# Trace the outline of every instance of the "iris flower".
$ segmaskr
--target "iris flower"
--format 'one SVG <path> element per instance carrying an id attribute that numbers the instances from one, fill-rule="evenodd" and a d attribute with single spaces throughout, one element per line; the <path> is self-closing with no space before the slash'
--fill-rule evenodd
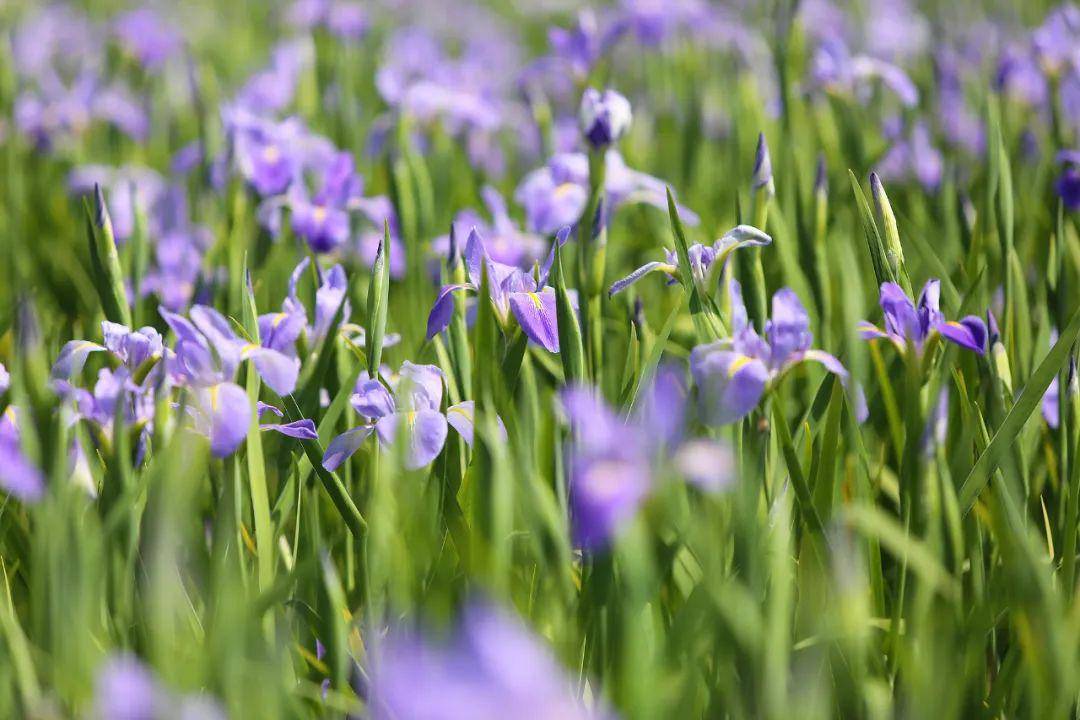
<path id="1" fill-rule="evenodd" d="M 704 282 L 714 263 L 721 271 L 728 256 L 735 250 L 742 247 L 767 245 L 771 243 L 771 236 L 752 226 L 743 224 L 735 227 L 709 246 L 696 243 L 688 248 L 688 255 L 691 266 L 691 273 L 697 283 Z M 676 251 L 666 250 L 666 262 L 654 261 L 645 264 L 626 277 L 614 283 L 609 290 L 609 295 L 613 295 L 625 289 L 650 273 L 661 272 L 668 276 L 668 285 L 677 282 L 679 278 L 678 257 Z"/>
<path id="2" fill-rule="evenodd" d="M 604 547 L 636 513 L 653 488 L 653 469 L 670 455 L 676 468 L 685 478 L 705 491 L 720 491 L 733 480 L 731 458 L 727 448 L 709 440 L 682 441 L 685 416 L 686 390 L 677 372 L 669 367 L 658 372 L 634 414 L 625 420 L 591 388 L 581 386 L 564 389 L 560 395 L 561 406 L 572 431 L 567 463 L 571 521 L 575 545 L 592 551 Z"/>
<path id="3" fill-rule="evenodd" d="M 898 285 L 890 282 L 883 283 L 880 290 L 880 304 L 884 313 L 885 326 L 883 330 L 868 322 L 859 323 L 859 331 L 862 338 L 868 340 L 881 338 L 890 340 L 902 353 L 910 341 L 917 353 L 921 353 L 927 341 L 937 335 L 981 355 L 985 353 L 987 334 L 986 324 L 979 316 L 968 315 L 959 321 L 947 321 L 940 310 L 940 280 L 932 279 L 927 281 L 919 296 L 917 305 L 912 302 Z"/>
<path id="4" fill-rule="evenodd" d="M 795 294 L 790 288 L 784 288 L 773 294 L 771 318 L 765 324 L 764 337 L 758 335 L 749 322 L 739 283 L 732 280 L 729 290 L 732 318 L 732 337 L 694 348 L 691 354 L 690 367 L 698 392 L 698 400 L 703 421 L 712 427 L 734 422 L 748 415 L 758 404 L 767 389 L 774 385 L 790 370 L 806 361 L 815 361 L 847 383 L 850 376 L 838 359 L 826 352 L 811 348 L 812 340 L 807 312 Z M 862 417 L 865 411 L 860 393 L 856 390 L 856 415 Z"/>
<path id="5" fill-rule="evenodd" d="M 397 378 L 389 378 L 386 383 L 363 373 L 358 380 L 350 401 L 354 409 L 364 419 L 364 423 L 332 439 L 325 452 L 322 463 L 327 470 L 333 471 L 356 452 L 369 435 L 375 432 L 383 445 L 392 446 L 402 428 L 407 434 L 408 444 L 405 461 L 407 469 L 418 469 L 431 463 L 441 452 L 448 433 L 448 426 L 454 428 L 471 445 L 474 434 L 474 406 L 472 401 L 466 401 L 449 407 L 445 416 L 441 410 L 443 391 L 443 373 L 438 367 L 431 365 L 416 365 L 405 360 Z"/>
<path id="6" fill-rule="evenodd" d="M 487 268 L 490 297 L 500 324 L 505 327 L 513 316 L 529 339 L 551 352 L 559 352 L 559 340 L 556 313 L 555 291 L 547 286 L 547 279 L 554 260 L 554 245 L 536 277 L 513 266 L 502 264 L 491 259 L 478 232 L 474 229 L 469 233 L 464 256 L 469 282 L 442 287 L 429 314 L 427 326 L 427 339 L 431 338 L 448 327 L 453 311 L 453 293 L 466 290 L 478 291 L 481 285 L 482 266 Z M 568 226 L 559 231 L 555 239 L 560 245 L 566 242 L 569 232 Z"/>

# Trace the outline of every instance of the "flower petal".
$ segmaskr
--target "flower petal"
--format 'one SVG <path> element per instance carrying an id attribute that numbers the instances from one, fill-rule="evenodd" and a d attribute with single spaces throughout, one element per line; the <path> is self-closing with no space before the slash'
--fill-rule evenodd
<path id="1" fill-rule="evenodd" d="M 691 355 L 691 371 L 698 389 L 698 400 L 703 420 L 707 425 L 716 426 L 731 423 L 744 417 L 756 407 L 764 391 L 769 375 L 768 368 L 759 360 L 738 352 L 715 349 L 699 352 L 703 348 L 695 348 Z"/>
<path id="2" fill-rule="evenodd" d="M 209 420 L 209 434 L 212 452 L 217 457 L 225 457 L 231 455 L 246 437 L 249 429 L 252 409 L 246 391 L 236 384 L 229 382 L 222 382 L 207 388 L 202 395 L 202 403 Z"/>
<path id="3" fill-rule="evenodd" d="M 281 397 L 292 393 L 295 388 L 299 372 L 300 363 L 298 358 L 290 357 L 278 351 L 253 345 L 249 345 L 244 348 L 243 356 L 251 360 L 260 376 L 269 387 Z"/>
<path id="4" fill-rule="evenodd" d="M 309 419 L 303 419 L 285 424 L 270 424 L 260 425 L 260 430 L 267 431 L 275 431 L 283 435 L 294 438 L 304 440 L 318 440 L 318 434 L 313 421 Z"/>
<path id="5" fill-rule="evenodd" d="M 660 269 L 673 266 L 657 261 L 651 261 L 640 267 L 624 278 L 613 283 L 608 290 L 609 297 L 624 290 L 649 274 Z"/>
<path id="6" fill-rule="evenodd" d="M 970 315 L 965 317 L 960 321 L 946 321 L 939 324 L 936 329 L 945 338 L 956 344 L 971 350 L 981 355 L 985 353 L 985 349 L 987 333 L 986 326 L 983 320 L 979 316 Z"/>
<path id="7" fill-rule="evenodd" d="M 82 370 L 89 354 L 105 350 L 104 346 L 84 340 L 73 340 L 64 345 L 51 370 L 50 376 L 55 380 L 67 380 Z"/>
<path id="8" fill-rule="evenodd" d="M 462 437 L 470 447 L 474 443 L 475 403 L 471 400 L 467 400 L 448 407 L 446 417 L 448 422 Z M 496 419 L 501 439 L 505 442 L 507 438 L 507 432 L 501 418 L 496 415 Z"/>
<path id="9" fill-rule="evenodd" d="M 540 293 L 530 292 L 512 292 L 509 299 L 511 310 L 525 333 L 529 338 L 549 351 L 555 353 L 559 352 L 559 340 L 556 316 L 556 300 L 554 291 L 549 288 Z"/>
<path id="10" fill-rule="evenodd" d="M 322 464 L 325 469 L 331 472 L 335 471 L 341 464 L 355 453 L 374 429 L 372 425 L 363 425 L 351 429 L 334 438 L 328 445 L 323 457 Z"/>
<path id="11" fill-rule="evenodd" d="M 710 439 L 694 439 L 683 444 L 676 453 L 674 459 L 676 468 L 689 482 L 706 492 L 719 492 L 731 486 L 735 479 L 733 454 L 729 446 Z"/>
<path id="12" fill-rule="evenodd" d="M 451 320 L 454 307 L 453 292 L 472 287 L 467 284 L 449 284 L 441 288 L 428 316 L 426 339 L 430 339 L 447 328 Z"/>

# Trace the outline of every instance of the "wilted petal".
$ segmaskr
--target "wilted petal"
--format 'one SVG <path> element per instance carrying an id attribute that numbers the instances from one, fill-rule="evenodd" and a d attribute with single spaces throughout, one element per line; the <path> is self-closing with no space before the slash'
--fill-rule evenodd
<path id="1" fill-rule="evenodd" d="M 704 491 L 715 492 L 727 489 L 734 481 L 734 459 L 730 447 L 708 439 L 695 439 L 684 443 L 677 452 L 674 459 L 677 470 L 690 482 Z"/>
<path id="2" fill-rule="evenodd" d="M 74 375 L 80 372 L 84 366 L 88 355 L 92 353 L 105 350 L 104 346 L 84 340 L 74 340 L 65 344 L 51 370 L 51 378 L 56 379 L 69 379 Z"/>
<path id="3" fill-rule="evenodd" d="M 757 405 L 764 391 L 769 375 L 768 368 L 759 360 L 737 352 L 706 347 L 696 348 L 691 355 L 690 367 L 698 390 L 698 399 L 703 420 L 707 425 L 716 426 L 734 422 L 749 414 Z"/>
<path id="4" fill-rule="evenodd" d="M 510 308 L 528 338 L 553 353 L 559 352 L 559 341 L 556 314 L 556 300 L 554 290 L 549 288 L 539 293 L 531 292 L 516 292 L 510 294 Z"/>
<path id="5" fill-rule="evenodd" d="M 251 407 L 247 394 L 243 388 L 231 382 L 224 382 L 207 388 L 203 393 L 203 406 L 209 420 L 209 433 L 212 453 L 218 457 L 225 457 L 232 454 L 246 437 L 251 419 Z"/>
<path id="6" fill-rule="evenodd" d="M 334 438 L 329 444 L 324 454 L 322 464 L 325 469 L 331 472 L 335 471 L 341 464 L 355 453 L 374 429 L 372 425 L 362 425 L 349 430 Z"/>
<path id="7" fill-rule="evenodd" d="M 303 419 L 285 424 L 270 424 L 260 425 L 260 430 L 267 431 L 275 431 L 281 434 L 294 438 L 304 440 L 318 440 L 318 434 L 313 421 L 309 419 Z"/>

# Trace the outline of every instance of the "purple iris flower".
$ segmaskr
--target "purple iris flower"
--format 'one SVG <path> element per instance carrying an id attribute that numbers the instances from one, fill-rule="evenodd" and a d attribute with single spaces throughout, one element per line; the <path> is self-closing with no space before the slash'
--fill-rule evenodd
<path id="1" fill-rule="evenodd" d="M 926 341 L 935 335 L 939 335 L 956 344 L 982 355 L 986 351 L 987 331 L 985 322 L 979 316 L 969 315 L 958 321 L 946 320 L 940 309 L 940 280 L 932 279 L 926 282 L 915 305 L 897 284 L 887 282 L 882 284 L 880 291 L 880 304 L 884 313 L 885 323 L 884 330 L 868 322 L 859 323 L 859 332 L 863 339 L 889 339 L 901 352 L 905 351 L 909 342 L 913 345 L 917 353 L 921 353 Z"/>
<path id="2" fill-rule="evenodd" d="M 68 188 L 71 195 L 81 196 L 93 193 L 95 184 L 100 186 L 105 194 L 115 236 L 119 242 L 129 239 L 134 229 L 136 212 L 140 213 L 151 226 L 145 229 L 152 236 L 158 234 L 156 206 L 166 196 L 167 186 L 163 177 L 152 169 L 138 166 L 127 166 L 116 168 L 100 165 L 83 165 L 72 170 L 68 177 Z"/>
<path id="3" fill-rule="evenodd" d="M 559 718 L 565 720 L 607 719 L 616 717 L 598 700 L 589 706 L 579 699 L 571 680 L 542 641 L 531 633 L 516 616 L 487 603 L 476 603 L 466 608 L 460 625 L 446 642 L 434 643 L 411 630 L 398 628 L 374 645 L 369 668 L 371 698 L 369 708 L 375 720 L 395 718 L 424 718 L 428 720 L 493 720 L 497 718 Z"/>
<path id="4" fill-rule="evenodd" d="M 98 672 L 94 692 L 94 717 L 112 720 L 154 720 L 165 717 L 174 717 L 183 720 L 225 720 L 226 714 L 219 704 L 208 696 L 197 694 L 176 696 L 163 687 L 152 671 L 135 656 L 128 654 L 117 654 L 107 659 Z"/>
<path id="5" fill-rule="evenodd" d="M 183 38 L 173 25 L 151 7 L 141 7 L 122 14 L 114 21 L 114 30 L 120 42 L 138 61 L 148 71 L 155 72 L 161 69 L 167 61 L 181 50 L 183 45 Z"/>
<path id="6" fill-rule="evenodd" d="M 549 30 L 548 36 L 552 57 L 570 67 L 572 75 L 580 80 L 586 78 L 597 61 L 604 55 L 623 33 L 625 25 L 618 23 L 602 31 L 595 14 L 590 8 L 579 10 L 575 25 L 569 29 L 554 27 Z"/>
<path id="7" fill-rule="evenodd" d="M 722 271 L 724 264 L 731 253 L 740 247 L 769 245 L 772 240 L 770 236 L 760 230 L 749 225 L 738 225 L 709 246 L 696 243 L 688 248 L 692 276 L 697 283 L 704 283 L 713 266 Z M 626 277 L 612 284 L 609 290 L 609 296 L 620 292 L 654 271 L 664 273 L 668 278 L 668 285 L 679 281 L 678 257 L 676 251 L 666 250 L 666 262 L 654 261 L 645 264 Z"/>
<path id="8" fill-rule="evenodd" d="M 927 190 L 936 189 L 940 184 L 943 174 L 943 159 L 939 150 L 934 146 L 929 127 L 921 119 L 911 128 L 909 136 L 895 135 L 893 145 L 877 163 L 876 171 L 882 179 L 898 181 L 914 178 Z"/>
<path id="9" fill-rule="evenodd" d="M 864 94 L 868 83 L 878 80 L 895 95 L 902 105 L 909 108 L 917 105 L 919 100 L 918 89 L 907 74 L 898 66 L 868 55 L 852 55 L 844 41 L 836 37 L 830 37 L 819 44 L 813 56 L 810 71 L 813 85 L 828 91 L 847 95 Z"/>
<path id="10" fill-rule="evenodd" d="M 474 407 L 471 400 L 449 407 L 445 416 L 441 410 L 443 391 L 443 373 L 438 367 L 431 365 L 416 365 L 405 360 L 397 377 L 385 382 L 362 372 L 350 401 L 354 409 L 363 419 L 364 423 L 334 438 L 325 451 L 323 465 L 327 470 L 334 471 L 360 448 L 366 438 L 374 432 L 383 446 L 392 447 L 401 429 L 408 435 L 405 462 L 408 470 L 428 466 L 441 452 L 450 427 L 454 427 L 470 445 L 473 439 Z"/>
<path id="11" fill-rule="evenodd" d="M 321 0 L 297 0 L 289 10 L 288 17 L 290 24 L 308 31 L 323 27 L 339 39 L 353 41 L 362 39 L 368 30 L 369 23 L 367 15 L 362 5 L 356 2 Z"/>
<path id="12" fill-rule="evenodd" d="M 474 228 L 467 239 L 464 256 L 469 282 L 461 284 L 452 284 L 442 287 L 429 314 L 427 325 L 427 339 L 431 338 L 448 327 L 453 311 L 453 293 L 466 290 L 478 291 L 481 285 L 482 266 L 487 268 L 490 299 L 500 324 L 506 327 L 512 314 L 529 339 L 551 352 L 559 352 L 559 340 L 556 316 L 555 289 L 547 287 L 547 279 L 554 260 L 554 244 L 537 277 L 518 268 L 494 261 L 487 252 L 483 240 Z M 569 234 L 569 228 L 564 228 L 557 233 L 556 242 L 563 245 Z"/>
<path id="13" fill-rule="evenodd" d="M 212 451 L 219 457 L 230 455 L 246 437 L 251 417 L 251 407 L 245 390 L 232 381 L 241 361 L 250 360 L 268 387 L 283 397 L 294 390 L 299 370 L 299 361 L 276 350 L 248 343 L 235 335 L 227 319 L 211 307 L 196 305 L 190 312 L 190 320 L 160 307 L 160 313 L 178 337 L 174 354 L 166 359 L 166 368 L 173 383 L 188 388 L 194 397 L 197 406 L 191 409 L 198 429 L 210 437 Z"/>
<path id="14" fill-rule="evenodd" d="M 505 200 L 497 190 L 489 185 L 481 188 L 481 196 L 491 217 L 490 224 L 473 210 L 462 210 L 455 218 L 453 224 L 457 237 L 466 237 L 473 227 L 484 240 L 484 246 L 492 260 L 502 264 L 515 266 L 526 270 L 543 257 L 548 245 L 540 235 L 522 230 L 510 216 Z M 432 251 L 443 257 L 447 257 L 450 250 L 449 234 L 432 240 Z"/>
<path id="15" fill-rule="evenodd" d="M 13 405 L 8 405 L 0 417 L 0 489 L 23 502 L 31 503 L 40 500 L 45 490 L 45 479 L 43 473 L 23 453 L 18 425 L 18 411 Z"/>
<path id="16" fill-rule="evenodd" d="M 605 548 L 631 518 L 653 490 L 653 470 L 669 455 L 673 458 L 675 469 L 694 485 L 707 492 L 722 490 L 734 480 L 729 449 L 710 440 L 682 440 L 685 420 L 686 390 L 679 372 L 670 367 L 662 367 L 651 382 L 635 412 L 628 418 L 622 417 L 591 388 L 581 386 L 564 389 L 560 394 L 560 403 L 571 429 L 567 461 L 571 522 L 575 545 L 588 551 Z"/>
<path id="17" fill-rule="evenodd" d="M 1066 209 L 1073 211 L 1080 209 L 1080 151 L 1071 150 L 1058 152 L 1057 160 L 1063 164 L 1063 168 L 1055 183 L 1055 189 Z"/>
<path id="18" fill-rule="evenodd" d="M 583 153 L 560 153 L 553 156 L 546 165 L 527 174 L 515 191 L 515 200 L 525 208 L 527 225 L 532 231 L 548 235 L 565 226 L 577 223 L 585 209 L 588 198 L 588 157 Z M 662 180 L 627 167 L 620 154 L 614 148 L 606 152 L 605 195 L 605 209 L 609 220 L 614 208 L 626 203 L 644 203 L 667 211 L 666 185 Z M 695 225 L 698 221 L 697 215 L 687 208 L 680 206 L 679 211 L 684 224 Z"/>
<path id="19" fill-rule="evenodd" d="M 1078 63 L 1077 50 L 1080 45 L 1080 8 L 1070 2 L 1061 4 L 1047 15 L 1042 25 L 1032 33 L 1032 47 L 1043 69 L 1050 74 L 1057 74 L 1067 67 Z"/>
<path id="20" fill-rule="evenodd" d="M 606 89 L 602 92 L 592 88 L 586 88 L 582 97 L 579 112 L 579 120 L 582 131 L 590 146 L 597 149 L 603 149 L 620 139 L 629 129 L 632 119 L 631 105 L 626 98 L 614 90 Z"/>
<path id="21" fill-rule="evenodd" d="M 268 67 L 254 74 L 241 89 L 235 99 L 235 105 L 257 115 L 268 115 L 282 111 L 292 102 L 302 73 L 314 63 L 314 49 L 309 39 L 298 38 L 279 43 L 274 49 Z"/>
<path id="22" fill-rule="evenodd" d="M 732 327 L 731 337 L 693 348 L 690 361 L 691 372 L 698 390 L 698 399 L 702 419 L 707 425 L 717 426 L 734 422 L 748 415 L 757 405 L 767 389 L 776 384 L 789 370 L 806 361 L 816 361 L 847 384 L 850 376 L 838 359 L 823 351 L 811 348 L 812 338 L 807 312 L 794 292 L 785 287 L 773 295 L 771 317 L 766 323 L 763 337 L 759 336 L 749 322 L 739 283 L 733 280 L 729 287 Z M 860 393 L 856 387 L 856 414 L 861 417 L 865 411 Z"/>
<path id="23" fill-rule="evenodd" d="M 1022 102 L 1033 107 L 1044 107 L 1049 95 L 1049 89 L 1047 80 L 1030 48 L 1010 44 L 1003 49 L 998 60 L 995 76 L 995 87 L 1010 99 Z"/>

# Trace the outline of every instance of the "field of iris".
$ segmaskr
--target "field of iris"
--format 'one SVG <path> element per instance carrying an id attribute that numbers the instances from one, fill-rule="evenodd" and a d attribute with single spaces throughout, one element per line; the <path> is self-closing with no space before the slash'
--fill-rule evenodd
<path id="1" fill-rule="evenodd" d="M 1045 2 L 616 0 L 587 7 L 571 0 L 237 0 L 228 3 L 8 0 L 0 14 L 0 718 L 121 720 L 355 717 L 403 720 L 535 718 L 1062 718 L 1080 715 L 1080 379 L 1080 6 Z"/>

